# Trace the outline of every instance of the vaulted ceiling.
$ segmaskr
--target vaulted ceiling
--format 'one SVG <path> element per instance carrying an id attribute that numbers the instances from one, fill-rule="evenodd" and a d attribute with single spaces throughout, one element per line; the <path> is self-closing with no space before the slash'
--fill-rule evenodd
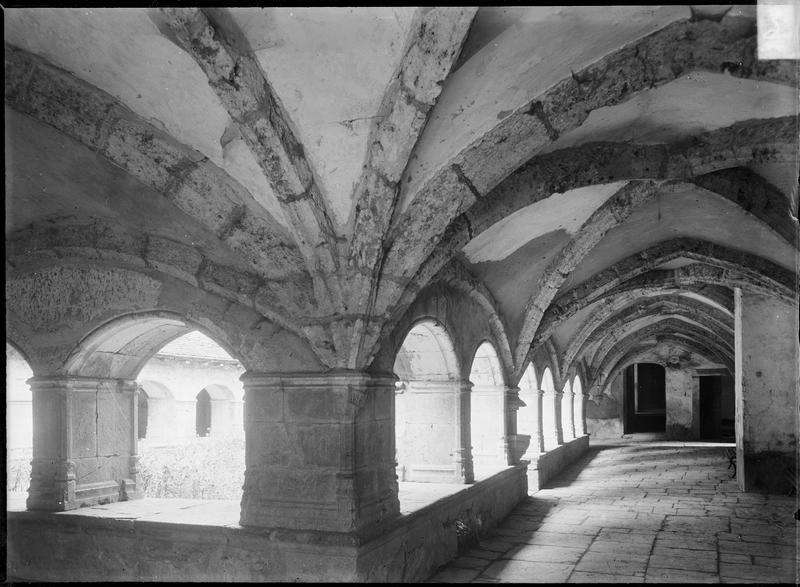
<path id="1" fill-rule="evenodd" d="M 459 269 L 504 324 L 512 354 L 512 369 L 519 378 L 537 347 L 546 343 L 556 348 L 564 372 L 582 363 L 590 376 L 606 372 L 633 349 L 665 336 L 719 364 L 732 360 L 732 286 L 794 300 L 797 257 L 798 99 L 796 62 L 758 60 L 755 7 L 578 7 L 6 9 L 6 260 L 10 277 L 67 257 L 146 267 L 244 304 L 306 340 L 328 367 L 364 368 L 422 287 Z"/>

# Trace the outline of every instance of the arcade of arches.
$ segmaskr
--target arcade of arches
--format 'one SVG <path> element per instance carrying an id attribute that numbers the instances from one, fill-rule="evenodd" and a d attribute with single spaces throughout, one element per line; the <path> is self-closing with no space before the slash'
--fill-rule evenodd
<path id="1" fill-rule="evenodd" d="M 456 554 L 465 529 L 482 533 L 586 450 L 591 438 L 645 432 L 671 438 L 735 441 L 739 489 L 784 493 L 797 452 L 798 62 L 759 58 L 756 6 L 564 7 L 5 9 L 6 187 L 6 340 L 31 367 L 33 468 L 26 502 L 8 516 L 9 573 L 22 579 L 402 581 L 423 580 Z M 158 516 L 141 495 L 136 448 L 145 407 L 151 423 L 164 390 L 137 387 L 147 363 L 168 343 L 194 330 L 205 334 L 241 364 L 245 411 L 224 416 L 244 428 L 246 468 L 241 500 L 226 509 Z M 193 433 L 207 434 L 221 390 L 199 385 Z"/>

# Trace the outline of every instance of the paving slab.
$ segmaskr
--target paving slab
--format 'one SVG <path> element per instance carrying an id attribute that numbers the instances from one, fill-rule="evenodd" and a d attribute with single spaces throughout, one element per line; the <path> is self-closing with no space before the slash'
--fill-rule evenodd
<path id="1" fill-rule="evenodd" d="M 485 578 L 494 578 L 509 582 L 535 583 L 554 582 L 565 582 L 575 566 L 568 564 L 543 563 L 523 561 L 508 560 L 494 562 L 480 575 Z"/>
<path id="2" fill-rule="evenodd" d="M 575 571 L 568 578 L 567 583 L 642 583 L 646 580 L 643 577 L 624 575 L 616 575 L 612 574 Z"/>
<path id="3" fill-rule="evenodd" d="M 536 545 L 525 545 L 513 548 L 501 558 L 534 562 L 570 563 L 575 564 L 584 554 L 584 548 L 576 548 L 534 544 Z"/>
<path id="4" fill-rule="evenodd" d="M 725 445 L 658 441 L 644 442 L 620 440 L 591 446 L 587 454 L 516 508 L 500 527 L 465 554 L 432 577 L 434 582 L 666 583 L 797 583 L 797 523 L 792 517 L 797 501 L 791 497 L 740 492 L 726 469 Z"/>

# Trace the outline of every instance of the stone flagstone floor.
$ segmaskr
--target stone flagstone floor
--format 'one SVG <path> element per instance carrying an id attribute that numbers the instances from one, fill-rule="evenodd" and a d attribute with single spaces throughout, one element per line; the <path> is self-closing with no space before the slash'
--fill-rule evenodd
<path id="1" fill-rule="evenodd" d="M 586 455 L 517 507 L 507 519 L 484 540 L 438 571 L 428 582 L 518 583 L 594 583 L 617 582 L 640 583 L 798 583 L 797 551 L 799 523 L 792 516 L 799 506 L 796 497 L 738 492 L 724 453 L 727 445 L 672 442 L 633 442 L 621 440 L 600 444 L 594 441 Z"/>

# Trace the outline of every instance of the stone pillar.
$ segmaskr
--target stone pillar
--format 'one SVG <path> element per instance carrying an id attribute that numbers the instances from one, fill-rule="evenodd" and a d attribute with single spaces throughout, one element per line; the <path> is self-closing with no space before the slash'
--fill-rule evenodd
<path id="1" fill-rule="evenodd" d="M 737 454 L 737 479 L 740 489 L 747 491 L 755 490 L 783 493 L 790 489 L 784 473 L 788 465 L 796 465 L 798 429 L 797 374 L 798 342 L 798 309 L 796 304 L 790 304 L 779 299 L 742 291 L 738 288 L 734 289 L 735 310 L 735 388 L 736 408 L 735 419 Z"/>
<path id="2" fill-rule="evenodd" d="M 561 393 L 549 390 L 544 390 L 543 393 L 542 403 L 543 415 L 542 419 L 543 423 L 544 445 L 545 451 L 551 450 L 562 444 L 563 440 L 561 424 Z"/>
<path id="3" fill-rule="evenodd" d="M 530 435 L 522 434 L 518 434 L 518 415 L 519 409 L 525 407 L 526 403 L 520 398 L 520 389 L 517 387 L 507 387 L 505 390 L 505 402 L 506 410 L 505 433 L 506 442 L 504 444 L 504 448 L 507 464 L 518 464 L 523 455 L 526 453 L 530 443 Z"/>
<path id="4" fill-rule="evenodd" d="M 533 460 L 544 451 L 544 438 L 542 432 L 542 397 L 543 393 L 541 389 L 525 390 L 521 395 L 525 406 L 520 411 L 523 418 L 521 428 L 525 431 L 530 433 L 530 440 L 527 451 L 521 459 L 528 460 Z"/>
<path id="5" fill-rule="evenodd" d="M 562 391 L 561 410 L 562 433 L 563 441 L 566 442 L 575 438 L 574 407 L 573 403 L 574 399 L 574 393 L 568 387 L 567 391 Z"/>
<path id="6" fill-rule="evenodd" d="M 468 381 L 461 381 L 457 389 L 455 428 L 455 444 L 453 452 L 454 472 L 454 483 L 474 483 L 474 467 L 472 451 L 471 416 L 472 383 Z"/>
<path id="7" fill-rule="evenodd" d="M 138 387 L 134 381 L 66 376 L 62 377 L 35 377 L 28 380 L 32 391 L 33 413 L 33 453 L 31 479 L 27 508 L 31 510 L 60 511 L 75 509 L 82 506 L 119 501 L 141 497 L 137 484 L 138 467 L 137 438 Z"/>
<path id="8" fill-rule="evenodd" d="M 472 454 L 475 470 L 489 471 L 508 464 L 508 453 L 506 395 L 506 387 L 502 385 L 473 385 L 471 395 L 471 420 Z"/>
<path id="9" fill-rule="evenodd" d="M 345 532 L 373 527 L 399 514 L 397 483 L 394 465 L 394 375 L 377 376 L 354 371 L 333 371 L 325 373 L 243 374 L 242 379 L 246 393 L 247 415 L 245 436 L 246 452 L 246 467 L 240 525 L 288 529 Z"/>
<path id="10" fill-rule="evenodd" d="M 586 429 L 585 408 L 587 396 L 582 393 L 574 394 L 574 404 L 573 406 L 574 410 L 573 421 L 575 428 L 575 433 L 576 437 L 584 436 L 587 432 Z"/>

